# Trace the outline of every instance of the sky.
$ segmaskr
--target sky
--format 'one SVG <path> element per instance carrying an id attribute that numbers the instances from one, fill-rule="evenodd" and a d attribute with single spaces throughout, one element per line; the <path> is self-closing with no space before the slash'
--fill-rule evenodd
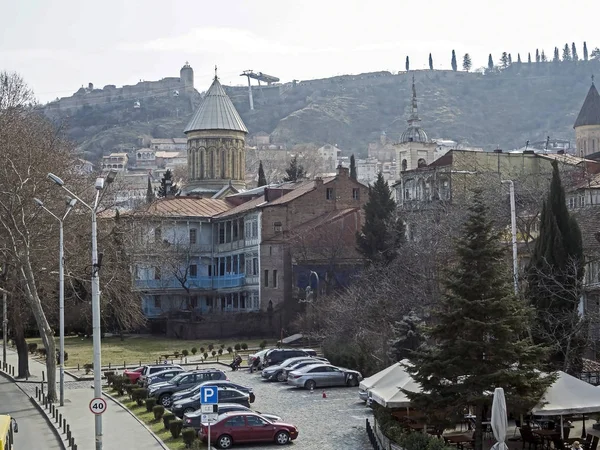
<path id="1" fill-rule="evenodd" d="M 209 86 L 216 66 L 222 84 L 243 85 L 247 80 L 239 76 L 243 70 L 253 70 L 276 76 L 284 82 L 385 70 L 396 72 L 404 69 L 406 56 L 410 58 L 410 69 L 426 69 L 431 51 L 435 69 L 450 69 L 452 49 L 456 51 L 459 68 L 465 53 L 470 53 L 474 68 L 486 66 L 490 52 L 497 63 L 503 51 L 510 52 L 515 60 L 518 52 L 525 62 L 530 51 L 533 58 L 537 47 L 551 57 L 554 47 L 574 42 L 581 58 L 583 42 L 587 41 L 589 51 L 600 45 L 597 24 L 600 8 L 590 0 L 572 0 L 568 2 L 552 2 L 537 0 L 505 0 L 501 1 L 447 0 L 404 1 L 306 0 L 297 1 L 245 0 L 104 0 L 100 2 L 81 0 L 0 0 L 3 22 L 0 28 L 0 69 L 20 73 L 42 103 L 73 94 L 78 88 L 91 82 L 98 89 L 108 84 L 122 85 L 180 75 L 178 71 L 187 60 L 194 69 L 196 90 L 203 91 Z"/>

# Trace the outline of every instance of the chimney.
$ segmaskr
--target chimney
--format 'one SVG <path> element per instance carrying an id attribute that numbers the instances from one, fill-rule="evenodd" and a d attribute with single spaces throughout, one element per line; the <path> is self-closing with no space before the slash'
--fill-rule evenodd
<path id="1" fill-rule="evenodd" d="M 340 163 L 337 168 L 337 172 L 338 176 L 349 178 L 349 168 L 347 168 L 343 167 Z"/>
<path id="2" fill-rule="evenodd" d="M 267 187 L 265 187 L 264 190 L 264 200 L 267 202 L 269 202 L 269 193 L 270 189 Z"/>

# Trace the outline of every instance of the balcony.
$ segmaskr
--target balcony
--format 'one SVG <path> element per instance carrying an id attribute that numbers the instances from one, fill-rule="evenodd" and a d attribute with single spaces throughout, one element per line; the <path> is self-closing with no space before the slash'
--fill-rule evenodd
<path id="1" fill-rule="evenodd" d="M 186 286 L 192 290 L 207 290 L 240 287 L 244 285 L 245 278 L 245 274 L 232 274 L 234 275 L 217 276 L 213 277 L 205 276 L 190 278 L 186 281 Z M 168 279 L 134 280 L 134 288 L 138 290 L 166 290 L 183 289 L 181 282 L 178 279 Z"/>

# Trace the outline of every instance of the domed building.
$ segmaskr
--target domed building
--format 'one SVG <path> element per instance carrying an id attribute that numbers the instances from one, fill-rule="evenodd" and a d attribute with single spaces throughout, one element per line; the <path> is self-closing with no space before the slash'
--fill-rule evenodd
<path id="1" fill-rule="evenodd" d="M 184 195 L 204 197 L 211 197 L 224 188 L 230 186 L 237 190 L 245 188 L 245 138 L 248 132 L 246 127 L 230 99 L 225 92 L 216 75 L 213 82 L 197 110 L 184 130 L 187 137 L 188 182 L 182 191 Z"/>
<path id="2" fill-rule="evenodd" d="M 408 128 L 401 134 L 400 142 L 396 144 L 396 161 L 399 180 L 401 172 L 414 169 L 425 166 L 434 161 L 435 157 L 436 144 L 429 139 L 426 132 L 419 125 L 421 120 L 418 115 L 417 97 L 414 76 L 412 82 L 412 96 L 411 113 L 408 120 Z"/>
<path id="3" fill-rule="evenodd" d="M 600 96 L 592 79 L 592 84 L 590 88 L 574 125 L 576 140 L 577 156 L 584 157 L 600 152 Z"/>

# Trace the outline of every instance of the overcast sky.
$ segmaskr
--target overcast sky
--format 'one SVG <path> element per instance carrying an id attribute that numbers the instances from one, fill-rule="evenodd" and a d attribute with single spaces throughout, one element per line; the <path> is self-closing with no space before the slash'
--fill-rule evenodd
<path id="1" fill-rule="evenodd" d="M 456 50 L 460 68 L 463 53 L 470 53 L 475 68 L 486 65 L 489 52 L 498 61 L 502 51 L 510 52 L 515 60 L 518 52 L 526 62 L 528 52 L 544 49 L 550 57 L 555 46 L 575 42 L 581 58 L 584 40 L 589 50 L 600 45 L 598 32 L 599 5 L 591 0 L 572 0 L 568 2 L 552 2 L 537 0 L 469 1 L 463 0 L 386 1 L 322 0 L 281 1 L 205 0 L 105 0 L 100 2 L 81 0 L 0 0 L 3 22 L 0 28 L 0 70 L 19 71 L 42 102 L 70 94 L 91 81 L 97 88 L 109 84 L 121 85 L 178 75 L 181 66 L 188 60 L 195 70 L 195 86 L 201 92 L 208 87 L 217 64 L 221 81 L 226 84 L 242 84 L 241 71 L 251 69 L 280 77 L 282 82 L 382 70 L 403 71 L 406 55 L 410 57 L 411 69 L 426 68 L 431 51 L 436 69 L 450 69 L 451 49 Z"/>

